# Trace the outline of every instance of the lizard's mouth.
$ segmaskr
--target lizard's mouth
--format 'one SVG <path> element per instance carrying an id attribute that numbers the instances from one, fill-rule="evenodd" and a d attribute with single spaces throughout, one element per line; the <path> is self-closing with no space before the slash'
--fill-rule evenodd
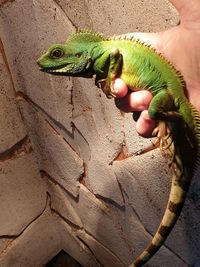
<path id="1" fill-rule="evenodd" d="M 66 67 L 66 64 L 65 66 L 55 67 L 44 68 L 42 67 L 41 66 L 40 71 L 53 74 L 59 74 L 68 73 L 71 69 L 69 63 Z"/>

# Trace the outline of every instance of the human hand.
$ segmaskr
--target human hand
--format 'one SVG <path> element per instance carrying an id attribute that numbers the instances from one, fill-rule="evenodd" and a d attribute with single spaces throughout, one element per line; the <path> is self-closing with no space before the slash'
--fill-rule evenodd
<path id="1" fill-rule="evenodd" d="M 175 6 L 180 15 L 181 24 L 166 31 L 155 33 L 135 33 L 129 35 L 146 42 L 144 43 L 150 44 L 160 53 L 170 61 L 183 75 L 186 83 L 186 93 L 191 103 L 200 111 L 200 0 L 194 0 L 190 1 L 184 0 L 181 1 L 177 0 L 173 0 L 169 1 Z M 155 126 L 155 122 L 148 116 L 148 107 L 152 97 L 149 91 L 140 90 L 136 92 L 128 93 L 128 88 L 122 80 L 116 78 L 114 86 L 116 96 L 115 103 L 118 108 L 126 112 L 141 111 L 141 114 L 137 122 L 136 127 L 137 132 L 142 136 L 147 137 L 151 136 L 151 134 Z"/>

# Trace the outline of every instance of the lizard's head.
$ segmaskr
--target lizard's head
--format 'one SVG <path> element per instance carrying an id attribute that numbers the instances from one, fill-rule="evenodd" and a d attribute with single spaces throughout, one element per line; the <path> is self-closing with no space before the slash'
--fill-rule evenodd
<path id="1" fill-rule="evenodd" d="M 63 44 L 55 44 L 50 47 L 37 61 L 37 62 L 41 69 L 41 71 L 59 75 L 60 74 L 65 75 L 76 76 L 80 76 L 80 72 L 83 76 L 91 76 L 90 70 L 89 70 L 92 62 L 91 58 L 88 55 L 87 50 L 81 49 L 78 45 L 78 49 L 76 46 L 71 46 Z"/>

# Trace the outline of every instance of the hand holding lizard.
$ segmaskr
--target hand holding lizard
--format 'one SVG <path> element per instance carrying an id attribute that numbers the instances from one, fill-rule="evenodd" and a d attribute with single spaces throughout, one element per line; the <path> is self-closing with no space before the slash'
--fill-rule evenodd
<path id="1" fill-rule="evenodd" d="M 179 12 L 181 23 L 177 26 L 165 31 L 156 33 L 138 33 L 130 34 L 146 43 L 150 44 L 173 64 L 183 74 L 187 88 L 187 95 L 191 103 L 200 111 L 200 4 L 199 0 L 193 0 L 189 2 L 186 0 L 178 1 L 180 0 L 171 0 L 171 2 Z M 151 136 L 152 131 L 155 126 L 155 122 L 149 117 L 147 110 L 152 97 L 149 91 L 141 91 L 129 93 L 126 85 L 121 79 L 116 79 L 114 85 L 117 97 L 115 101 L 118 108 L 126 112 L 141 111 L 141 115 L 138 120 L 136 125 L 136 129 L 139 134 L 145 137 Z"/>

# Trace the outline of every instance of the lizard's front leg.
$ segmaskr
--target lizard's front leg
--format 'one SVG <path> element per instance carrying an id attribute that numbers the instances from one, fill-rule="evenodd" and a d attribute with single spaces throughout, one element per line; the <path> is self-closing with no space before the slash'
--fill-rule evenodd
<path id="1" fill-rule="evenodd" d="M 109 56 L 109 63 L 108 61 L 109 66 L 107 76 L 105 79 L 98 79 L 98 77 L 97 76 L 96 83 L 101 85 L 101 88 L 108 98 L 115 97 L 114 87 L 113 87 L 115 79 L 120 76 L 122 70 L 123 58 L 118 48 L 115 48 L 111 50 Z"/>

